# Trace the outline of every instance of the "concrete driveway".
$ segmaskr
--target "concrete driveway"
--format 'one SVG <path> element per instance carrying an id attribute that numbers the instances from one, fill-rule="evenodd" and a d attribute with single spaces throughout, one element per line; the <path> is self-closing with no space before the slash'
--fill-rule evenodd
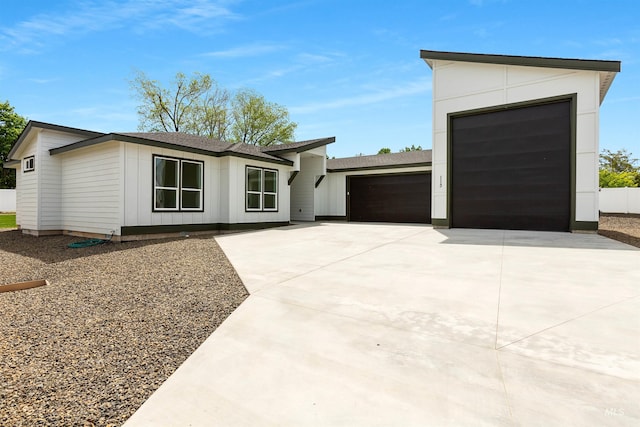
<path id="1" fill-rule="evenodd" d="M 334 426 L 519 425 L 640 425 L 640 250 L 596 235 L 561 233 L 475 230 L 435 230 L 427 226 L 329 223 L 303 225 L 218 237 L 219 242 L 252 295 L 239 307 L 127 422 L 126 426 Z"/>

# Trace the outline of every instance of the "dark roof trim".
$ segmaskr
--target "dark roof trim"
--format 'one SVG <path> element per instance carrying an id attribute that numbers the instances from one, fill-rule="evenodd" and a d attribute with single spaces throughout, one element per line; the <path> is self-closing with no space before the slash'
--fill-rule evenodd
<path id="1" fill-rule="evenodd" d="M 198 148 L 179 145 L 121 134 L 112 133 L 110 134 L 103 134 L 100 136 L 49 150 L 50 155 L 54 155 L 110 141 L 118 141 L 174 150 L 178 151 L 187 152 L 214 157 L 232 156 L 270 163 L 282 164 L 291 166 L 294 163 L 288 160 L 275 158 L 271 159 L 244 153 L 226 150 L 227 151 L 217 152 Z"/>
<path id="2" fill-rule="evenodd" d="M 335 142 L 335 137 L 328 137 L 326 138 L 317 139 L 306 141 L 301 141 L 289 144 L 281 144 L 264 147 L 261 152 L 272 154 L 280 154 L 292 152 L 299 153 L 303 152 L 333 143 Z"/>
<path id="3" fill-rule="evenodd" d="M 570 69 L 609 72 L 620 72 L 621 68 L 621 62 L 609 60 L 593 60 L 541 57 L 483 54 L 421 50 L 420 53 L 420 58 L 424 60 L 432 67 L 428 60 L 442 60 L 453 61 L 498 64 L 537 67 Z"/>
<path id="4" fill-rule="evenodd" d="M 380 165 L 359 167 L 341 168 L 331 168 L 327 167 L 327 172 L 348 172 L 353 171 L 376 170 L 391 169 L 404 168 L 419 167 L 432 166 L 432 162 L 422 162 L 420 163 L 399 164 L 387 165 Z"/>
<path id="5" fill-rule="evenodd" d="M 15 153 L 24 140 L 30 132 L 32 128 L 38 128 L 76 134 L 88 137 L 93 137 L 101 135 L 104 135 L 104 133 L 75 128 L 30 120 L 18 138 L 12 149 L 8 154 L 8 158 L 11 158 Z"/>

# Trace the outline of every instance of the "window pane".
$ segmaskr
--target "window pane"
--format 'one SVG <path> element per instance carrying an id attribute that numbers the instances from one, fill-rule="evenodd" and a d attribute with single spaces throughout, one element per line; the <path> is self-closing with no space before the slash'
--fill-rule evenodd
<path id="1" fill-rule="evenodd" d="M 177 190 L 156 189 L 156 206 L 155 204 L 156 209 L 175 209 L 177 206 L 176 202 L 177 196 Z"/>
<path id="2" fill-rule="evenodd" d="M 261 170 L 257 169 L 253 169 L 249 168 L 247 171 L 247 191 L 261 191 Z"/>
<path id="3" fill-rule="evenodd" d="M 276 195 L 274 194 L 264 194 L 264 209 L 276 209 Z"/>
<path id="4" fill-rule="evenodd" d="M 202 165 L 198 163 L 194 163 L 182 161 L 182 187 L 187 188 L 202 189 L 202 172 Z"/>
<path id="5" fill-rule="evenodd" d="M 260 194 L 249 193 L 248 195 L 247 193 L 247 209 L 260 209 Z"/>
<path id="6" fill-rule="evenodd" d="M 182 204 L 182 208 L 187 209 L 200 209 L 200 198 L 201 192 L 199 191 L 182 190 L 182 197 L 181 202 Z"/>
<path id="7" fill-rule="evenodd" d="M 155 161 L 156 170 L 155 173 L 155 185 L 163 187 L 178 187 L 177 182 L 177 178 L 178 176 L 177 171 L 178 165 L 178 161 L 160 158 L 156 158 Z"/>
<path id="8" fill-rule="evenodd" d="M 266 192 L 270 192 L 274 193 L 278 190 L 276 190 L 277 186 L 277 172 L 275 171 L 269 171 L 265 170 L 264 172 L 265 176 L 264 191 Z"/>

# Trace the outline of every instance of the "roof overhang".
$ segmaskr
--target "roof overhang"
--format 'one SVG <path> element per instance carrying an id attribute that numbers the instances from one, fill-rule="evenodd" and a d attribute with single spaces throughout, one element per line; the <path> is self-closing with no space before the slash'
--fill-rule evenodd
<path id="1" fill-rule="evenodd" d="M 7 169 L 18 169 L 21 163 L 21 160 L 9 160 L 4 162 L 3 161 L 2 168 Z"/>
<path id="2" fill-rule="evenodd" d="M 600 102 L 602 102 L 617 73 L 621 71 L 621 62 L 610 60 L 595 60 L 562 58 L 506 55 L 484 54 L 422 50 L 420 52 L 420 58 L 424 60 L 431 69 L 436 60 L 479 63 L 508 65 L 547 68 L 555 68 L 575 70 L 582 70 L 598 72 L 600 79 Z"/>
<path id="3" fill-rule="evenodd" d="M 104 135 L 103 133 L 81 129 L 57 125 L 38 121 L 29 121 L 24 129 L 16 141 L 13 147 L 8 154 L 7 158 L 11 158 L 17 151 L 23 142 L 34 129 L 45 130 L 43 129 L 74 134 L 87 137 L 95 137 L 99 135 Z"/>
<path id="4" fill-rule="evenodd" d="M 288 153 L 300 153 L 333 143 L 335 142 L 335 137 L 326 137 L 328 138 L 323 138 L 306 141 L 296 142 L 297 143 L 274 145 L 265 147 L 262 151 L 269 154 L 278 155 Z"/>
<path id="5" fill-rule="evenodd" d="M 50 155 L 57 155 L 82 148 L 112 141 L 117 141 L 149 146 L 199 154 L 214 157 L 220 157 L 231 156 L 265 162 L 280 164 L 290 166 L 294 163 L 285 159 L 275 158 L 271 159 L 240 152 L 230 151 L 223 151 L 217 152 L 194 147 L 180 145 L 128 135 L 113 133 L 109 134 L 102 134 L 97 137 L 84 140 L 49 150 Z"/>

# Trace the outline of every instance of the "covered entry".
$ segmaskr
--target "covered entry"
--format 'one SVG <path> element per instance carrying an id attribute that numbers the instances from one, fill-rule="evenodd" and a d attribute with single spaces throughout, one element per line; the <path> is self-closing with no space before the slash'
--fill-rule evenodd
<path id="1" fill-rule="evenodd" d="M 571 210 L 572 106 L 569 99 L 548 103 L 452 116 L 450 120 L 450 141 L 451 171 L 450 210 L 452 227 L 565 231 L 570 229 Z"/>
<path id="2" fill-rule="evenodd" d="M 431 223 L 431 173 L 414 173 L 412 174 L 375 175 L 347 176 L 347 217 L 351 221 L 413 223 Z"/>

